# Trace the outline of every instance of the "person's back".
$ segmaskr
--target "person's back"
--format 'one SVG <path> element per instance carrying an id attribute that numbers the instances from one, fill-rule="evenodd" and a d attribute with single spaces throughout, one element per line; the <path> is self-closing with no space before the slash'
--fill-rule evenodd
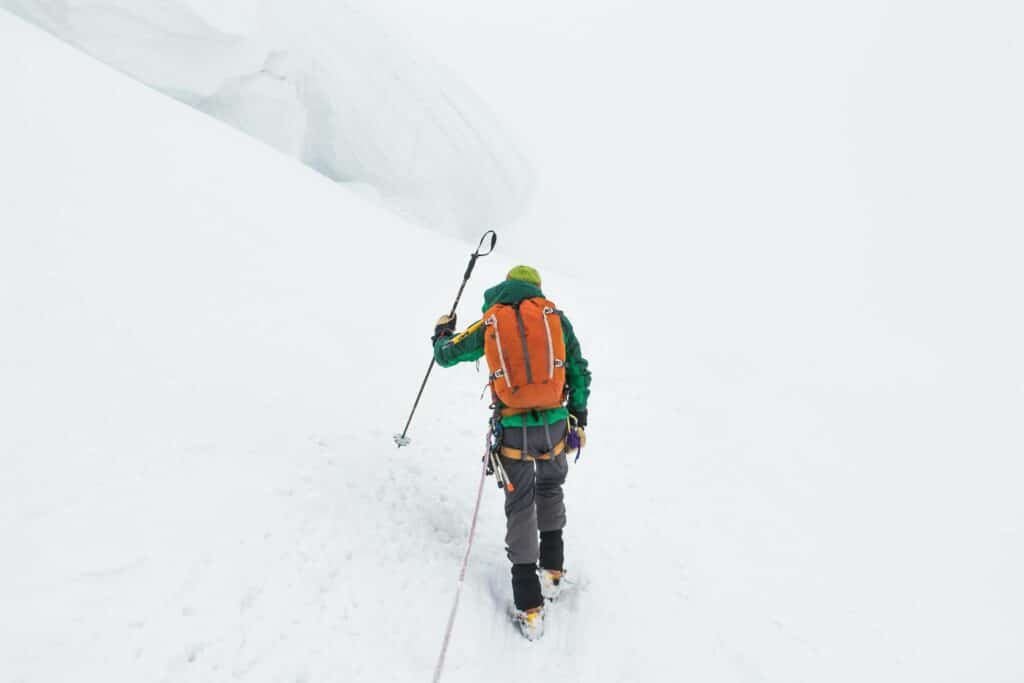
<path id="1" fill-rule="evenodd" d="M 543 598 L 556 596 L 564 567 L 563 529 L 566 521 L 562 487 L 568 471 L 567 455 L 580 441 L 587 423 L 590 373 L 572 326 L 565 314 L 543 295 L 538 271 L 521 265 L 509 271 L 507 280 L 484 292 L 484 317 L 456 336 L 454 319 L 439 319 L 433 339 L 435 359 L 443 368 L 486 357 L 493 400 L 492 428 L 500 471 L 507 481 L 505 507 L 507 521 L 506 548 L 512 567 L 513 598 L 524 634 L 532 639 L 541 635 Z"/>

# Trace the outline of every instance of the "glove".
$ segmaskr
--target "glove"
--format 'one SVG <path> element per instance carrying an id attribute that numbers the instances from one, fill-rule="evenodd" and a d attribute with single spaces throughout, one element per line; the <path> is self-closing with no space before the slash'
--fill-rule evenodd
<path id="1" fill-rule="evenodd" d="M 431 341 L 436 344 L 437 340 L 443 338 L 448 337 L 453 335 L 456 327 L 457 315 L 446 315 L 439 318 L 435 327 L 434 334 Z"/>
<path id="2" fill-rule="evenodd" d="M 569 412 L 571 417 L 575 418 L 576 422 L 580 428 L 586 428 L 587 424 L 588 411 L 585 409 L 570 409 Z"/>

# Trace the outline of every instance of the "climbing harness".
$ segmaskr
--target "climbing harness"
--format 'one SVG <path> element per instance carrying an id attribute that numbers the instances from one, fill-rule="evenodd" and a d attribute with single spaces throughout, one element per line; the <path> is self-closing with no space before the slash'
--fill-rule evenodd
<path id="1" fill-rule="evenodd" d="M 499 417 L 495 416 L 490 419 L 490 429 L 488 433 L 488 447 L 485 457 L 487 475 L 494 474 L 498 486 L 510 493 L 515 492 L 515 486 L 509 479 L 500 457 L 503 453 L 502 440 L 504 428 Z"/>

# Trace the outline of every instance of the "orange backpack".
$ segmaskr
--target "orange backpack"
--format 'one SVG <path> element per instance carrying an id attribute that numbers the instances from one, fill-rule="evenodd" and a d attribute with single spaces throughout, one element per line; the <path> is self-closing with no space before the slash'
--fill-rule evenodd
<path id="1" fill-rule="evenodd" d="M 566 351 L 560 315 L 552 302 L 540 297 L 522 300 L 519 304 L 496 304 L 485 312 L 483 321 L 485 326 L 484 349 L 490 372 L 490 382 L 493 392 L 504 405 L 516 412 L 531 409 L 545 409 L 559 407 L 563 404 L 566 381 L 565 368 Z"/>

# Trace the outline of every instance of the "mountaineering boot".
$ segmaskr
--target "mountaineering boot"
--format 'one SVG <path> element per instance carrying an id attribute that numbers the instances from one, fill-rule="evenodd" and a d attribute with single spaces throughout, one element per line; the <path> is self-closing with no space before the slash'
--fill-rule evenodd
<path id="1" fill-rule="evenodd" d="M 541 567 L 560 570 L 563 568 L 564 558 L 564 546 L 562 530 L 545 531 L 540 531 L 539 554 L 539 563 Z"/>
<path id="2" fill-rule="evenodd" d="M 544 599 L 542 595 L 536 565 L 532 563 L 523 563 L 512 565 L 512 583 L 515 608 L 513 616 L 523 636 L 532 641 L 537 639 L 543 634 L 543 609 Z"/>
<path id="3" fill-rule="evenodd" d="M 512 565 L 512 587 L 515 607 L 517 611 L 522 612 L 542 606 L 544 602 L 538 577 L 536 565 L 531 563 Z"/>
<path id="4" fill-rule="evenodd" d="M 532 641 L 538 640 L 543 634 L 544 628 L 544 607 L 536 607 L 524 611 L 516 610 L 515 615 L 516 622 L 522 634 L 527 640 Z"/>
<path id="5" fill-rule="evenodd" d="M 560 584 L 563 577 L 564 545 L 561 530 L 540 531 L 540 565 L 539 578 L 543 597 L 548 600 L 554 600 L 558 595 L 561 588 Z"/>
<path id="6" fill-rule="evenodd" d="M 552 570 L 541 568 L 539 572 L 539 577 L 542 596 L 547 600 L 555 600 L 558 596 L 561 590 L 561 584 L 563 576 L 563 572 L 558 570 Z"/>

